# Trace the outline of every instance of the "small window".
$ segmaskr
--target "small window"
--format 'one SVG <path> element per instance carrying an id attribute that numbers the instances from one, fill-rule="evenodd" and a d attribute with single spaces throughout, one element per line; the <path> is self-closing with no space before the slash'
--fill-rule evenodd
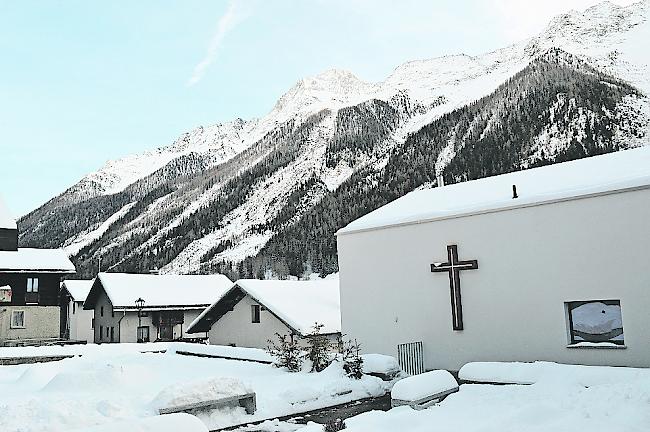
<path id="1" fill-rule="evenodd" d="M 91 329 L 94 329 L 95 327 L 95 318 L 92 318 L 91 321 Z"/>
<path id="2" fill-rule="evenodd" d="M 147 326 L 139 326 L 137 330 L 137 341 L 140 342 L 149 342 L 149 327 Z"/>
<path id="3" fill-rule="evenodd" d="M 20 311 L 14 310 L 11 315 L 11 328 L 25 328 L 24 315 L 24 311 Z"/>
<path id="4" fill-rule="evenodd" d="M 72 313 L 75 314 L 76 312 L 76 302 L 72 302 L 73 308 Z"/>
<path id="5" fill-rule="evenodd" d="M 39 299 L 39 294 L 38 296 L 39 288 L 39 282 L 38 278 L 27 278 L 27 283 L 25 299 L 25 303 L 38 303 Z"/>
<path id="6" fill-rule="evenodd" d="M 109 336 L 109 328 L 107 325 L 106 330 L 106 338 L 110 337 Z"/>
<path id="7" fill-rule="evenodd" d="M 102 340 L 103 336 L 103 327 L 104 326 L 100 325 L 99 330 L 99 339 Z"/>
<path id="8" fill-rule="evenodd" d="M 39 288 L 39 284 L 37 283 L 39 282 L 38 278 L 27 278 L 27 292 L 30 293 L 38 293 Z"/>
<path id="9" fill-rule="evenodd" d="M 102 305 L 100 308 L 100 316 L 103 317 L 104 315 L 104 308 Z"/>
<path id="10" fill-rule="evenodd" d="M 624 338 L 620 300 L 594 300 L 592 301 L 579 301 L 567 303 L 570 337 L 570 344 L 577 344 L 586 342 L 596 344 L 600 343 L 609 344 L 624 345 Z"/>
<path id="11" fill-rule="evenodd" d="M 114 318 L 115 317 L 114 312 L 115 311 L 111 310 L 111 317 Z"/>
<path id="12" fill-rule="evenodd" d="M 260 305 L 252 305 L 251 307 L 252 319 L 252 323 L 260 323 Z"/>
<path id="13" fill-rule="evenodd" d="M 110 327 L 110 341 L 113 342 L 114 342 L 114 327 Z"/>

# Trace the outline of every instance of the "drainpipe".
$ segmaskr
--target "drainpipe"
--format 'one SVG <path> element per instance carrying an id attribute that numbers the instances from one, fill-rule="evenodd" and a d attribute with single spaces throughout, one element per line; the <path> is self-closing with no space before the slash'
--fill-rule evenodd
<path id="1" fill-rule="evenodd" d="M 118 343 L 122 342 L 121 341 L 121 323 L 122 319 L 124 319 L 126 312 L 126 310 L 123 310 L 123 315 L 118 321 Z"/>

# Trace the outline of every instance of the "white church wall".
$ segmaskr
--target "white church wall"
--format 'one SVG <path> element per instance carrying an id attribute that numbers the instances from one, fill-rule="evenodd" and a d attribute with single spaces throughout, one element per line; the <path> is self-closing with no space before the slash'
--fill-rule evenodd
<path id="1" fill-rule="evenodd" d="M 343 333 L 360 341 L 364 352 L 376 352 L 396 356 L 398 343 L 424 341 L 425 367 L 456 370 L 469 361 L 523 361 L 546 360 L 568 363 L 650 367 L 650 345 L 646 342 L 650 327 L 650 268 L 647 263 L 650 244 L 650 190 L 645 189 L 555 203 L 342 235 L 338 237 Z M 626 348 L 567 348 L 569 341 L 565 301 L 620 299 Z M 461 284 L 464 331 L 452 331 L 449 279 L 447 273 L 430 273 L 430 263 L 447 261 L 446 245 L 458 244 L 459 260 L 477 259 L 479 268 L 461 272 Z"/>

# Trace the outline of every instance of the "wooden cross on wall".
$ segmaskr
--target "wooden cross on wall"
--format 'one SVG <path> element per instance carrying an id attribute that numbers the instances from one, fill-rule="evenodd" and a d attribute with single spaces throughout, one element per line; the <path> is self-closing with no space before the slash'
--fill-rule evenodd
<path id="1" fill-rule="evenodd" d="M 477 260 L 458 261 L 458 256 L 457 245 L 447 245 L 448 258 L 448 262 L 444 263 L 435 263 L 431 264 L 431 272 L 447 272 L 449 276 L 451 298 L 452 318 L 453 330 L 463 330 L 463 321 L 460 282 L 460 271 L 467 270 L 478 269 L 478 264 Z"/>

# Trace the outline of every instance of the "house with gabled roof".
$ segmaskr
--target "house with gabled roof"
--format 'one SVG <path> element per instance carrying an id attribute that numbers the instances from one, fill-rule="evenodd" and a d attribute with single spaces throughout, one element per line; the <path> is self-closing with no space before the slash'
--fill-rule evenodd
<path id="1" fill-rule="evenodd" d="M 96 277 L 84 304 L 84 309 L 94 311 L 94 343 L 107 343 L 149 341 L 168 341 L 185 339 L 188 325 L 216 298 L 220 298 L 233 284 L 225 275 L 169 275 L 114 273 L 100 273 Z"/>
<path id="2" fill-rule="evenodd" d="M 240 279 L 225 293 L 210 305 L 188 328 L 188 333 L 195 334 L 207 332 L 210 344 L 262 348 L 268 347 L 268 341 L 276 338 L 276 333 L 301 338 L 307 337 L 316 323 L 322 325 L 321 332 L 334 342 L 341 334 L 339 283 L 337 279 L 301 281 L 291 280 L 266 280 Z"/>
<path id="3" fill-rule="evenodd" d="M 18 248 L 18 229 L 14 219 L 0 198 L 0 344 L 5 345 L 38 344 L 59 339 L 60 331 L 59 287 L 62 277 L 76 273 L 74 266 L 62 249 Z"/>
<path id="4" fill-rule="evenodd" d="M 92 343 L 94 340 L 94 312 L 91 310 L 84 310 L 83 305 L 89 293 L 94 281 L 92 280 L 75 280 L 69 279 L 62 282 L 60 294 L 61 316 L 61 332 L 62 338 L 72 341 Z"/>

